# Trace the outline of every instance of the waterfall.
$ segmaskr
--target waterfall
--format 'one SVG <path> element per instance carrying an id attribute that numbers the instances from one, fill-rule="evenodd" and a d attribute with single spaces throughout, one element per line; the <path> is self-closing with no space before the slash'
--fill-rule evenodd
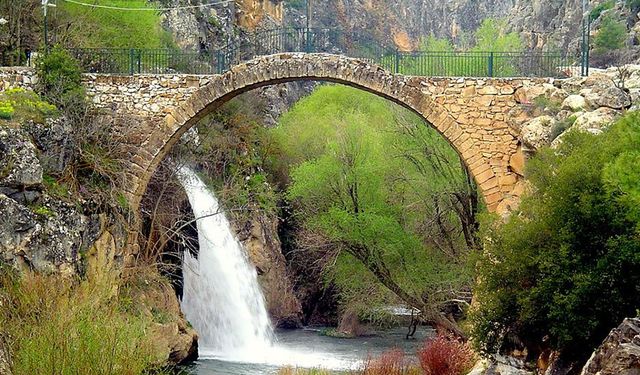
<path id="1" fill-rule="evenodd" d="M 243 247 L 233 234 L 229 222 L 220 208 L 217 199 L 200 178 L 189 168 L 181 167 L 178 176 L 188 196 L 197 223 L 199 250 L 197 259 L 185 250 L 183 262 L 183 294 L 181 306 L 186 317 L 199 334 L 199 347 L 200 355 L 235 361 L 249 361 L 255 358 L 256 354 L 268 352 L 272 345 L 273 331 L 265 306 L 265 301 L 257 281 L 257 274 L 255 269 L 250 263 Z"/>

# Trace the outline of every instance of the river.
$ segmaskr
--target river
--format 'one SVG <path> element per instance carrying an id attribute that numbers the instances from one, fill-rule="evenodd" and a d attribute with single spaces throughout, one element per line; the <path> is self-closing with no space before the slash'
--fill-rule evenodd
<path id="1" fill-rule="evenodd" d="M 256 353 L 256 361 L 240 362 L 226 361 L 214 358 L 208 358 L 206 354 L 186 368 L 188 374 L 195 375 L 256 375 L 277 374 L 279 368 L 287 366 L 303 368 L 321 368 L 338 372 L 357 368 L 369 355 L 376 356 L 387 350 L 398 348 L 403 350 L 409 357 L 413 357 L 426 338 L 434 334 L 433 330 L 422 327 L 416 333 L 416 339 L 410 340 L 405 340 L 406 328 L 398 328 L 377 332 L 372 336 L 347 339 L 330 337 L 321 334 L 319 329 L 281 330 L 276 331 L 277 343 L 272 350 L 267 353 Z"/>

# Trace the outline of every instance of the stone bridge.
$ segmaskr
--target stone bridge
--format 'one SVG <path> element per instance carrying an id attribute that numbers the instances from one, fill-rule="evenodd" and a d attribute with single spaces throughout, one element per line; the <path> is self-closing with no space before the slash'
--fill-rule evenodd
<path id="1" fill-rule="evenodd" d="M 519 132 L 520 127 L 527 118 L 523 107 L 528 103 L 527 92 L 551 86 L 553 79 L 455 78 L 434 78 L 397 75 L 364 61 L 330 54 L 285 53 L 259 57 L 236 66 L 226 73 L 219 75 L 140 75 L 126 76 L 95 74 L 86 74 L 84 80 L 88 94 L 95 105 L 128 120 L 122 132 L 130 158 L 127 170 L 126 194 L 132 207 L 137 210 L 148 183 L 158 165 L 184 133 L 202 118 L 239 94 L 263 86 L 298 80 L 313 80 L 340 83 L 371 92 L 412 110 L 445 137 L 458 153 L 474 178 L 489 210 L 493 212 L 505 212 L 518 202 L 523 189 L 522 173 L 524 161 Z"/>

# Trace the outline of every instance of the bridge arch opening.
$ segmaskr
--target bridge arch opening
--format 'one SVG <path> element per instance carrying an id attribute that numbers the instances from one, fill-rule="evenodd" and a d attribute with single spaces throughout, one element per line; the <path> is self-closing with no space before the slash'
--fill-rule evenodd
<path id="1" fill-rule="evenodd" d="M 490 212 L 502 211 L 505 202 L 512 198 L 510 194 L 519 178 L 506 165 L 513 156 L 518 139 L 505 133 L 497 138 L 506 144 L 512 154 L 499 150 L 484 138 L 491 138 L 482 133 L 490 133 L 486 119 L 479 124 L 460 122 L 458 114 L 452 114 L 451 105 L 442 100 L 443 96 L 432 93 L 423 78 L 395 75 L 365 61 L 335 55 L 323 54 L 288 53 L 277 55 L 263 56 L 236 66 L 223 75 L 214 76 L 211 82 L 198 90 L 183 103 L 171 111 L 153 131 L 148 142 L 136 152 L 133 158 L 135 164 L 128 175 L 127 194 L 133 208 L 137 210 L 150 180 L 159 164 L 186 131 L 195 125 L 200 119 L 213 112 L 238 95 L 254 89 L 275 84 L 296 81 L 322 81 L 342 84 L 369 92 L 398 104 L 414 112 L 443 136 L 458 154 L 476 183 L 481 196 Z M 436 92 L 446 90 L 435 85 Z M 478 126 L 486 127 L 477 134 Z"/>

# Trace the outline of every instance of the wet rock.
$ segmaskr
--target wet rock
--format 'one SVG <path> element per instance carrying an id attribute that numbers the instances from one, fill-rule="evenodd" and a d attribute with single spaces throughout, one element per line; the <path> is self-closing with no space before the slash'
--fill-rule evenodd
<path id="1" fill-rule="evenodd" d="M 301 326 L 302 309 L 301 304 L 294 294 L 292 284 L 286 266 L 286 260 L 282 252 L 277 230 L 277 220 L 259 215 L 243 224 L 242 228 L 235 230 L 239 239 L 245 247 L 252 263 L 258 270 L 258 280 L 264 293 L 269 315 L 277 327 L 288 328 Z M 238 224 L 234 222 L 234 227 Z"/>
<path id="2" fill-rule="evenodd" d="M 592 355 L 582 370 L 581 375 L 636 375 L 640 374 L 640 318 L 628 318 L 623 321 L 621 325 L 611 331 L 597 350 Z"/>
<path id="3" fill-rule="evenodd" d="M 510 357 L 496 355 L 489 359 L 481 359 L 467 375 L 533 375 L 534 373 L 525 368 L 524 364 L 520 360 Z"/>
<path id="4" fill-rule="evenodd" d="M 25 132 L 19 129 L 3 128 L 0 128 L 0 186 L 4 187 L 21 188 L 30 188 L 41 184 L 43 172 L 42 168 L 37 156 L 37 151 L 29 138 Z"/>

